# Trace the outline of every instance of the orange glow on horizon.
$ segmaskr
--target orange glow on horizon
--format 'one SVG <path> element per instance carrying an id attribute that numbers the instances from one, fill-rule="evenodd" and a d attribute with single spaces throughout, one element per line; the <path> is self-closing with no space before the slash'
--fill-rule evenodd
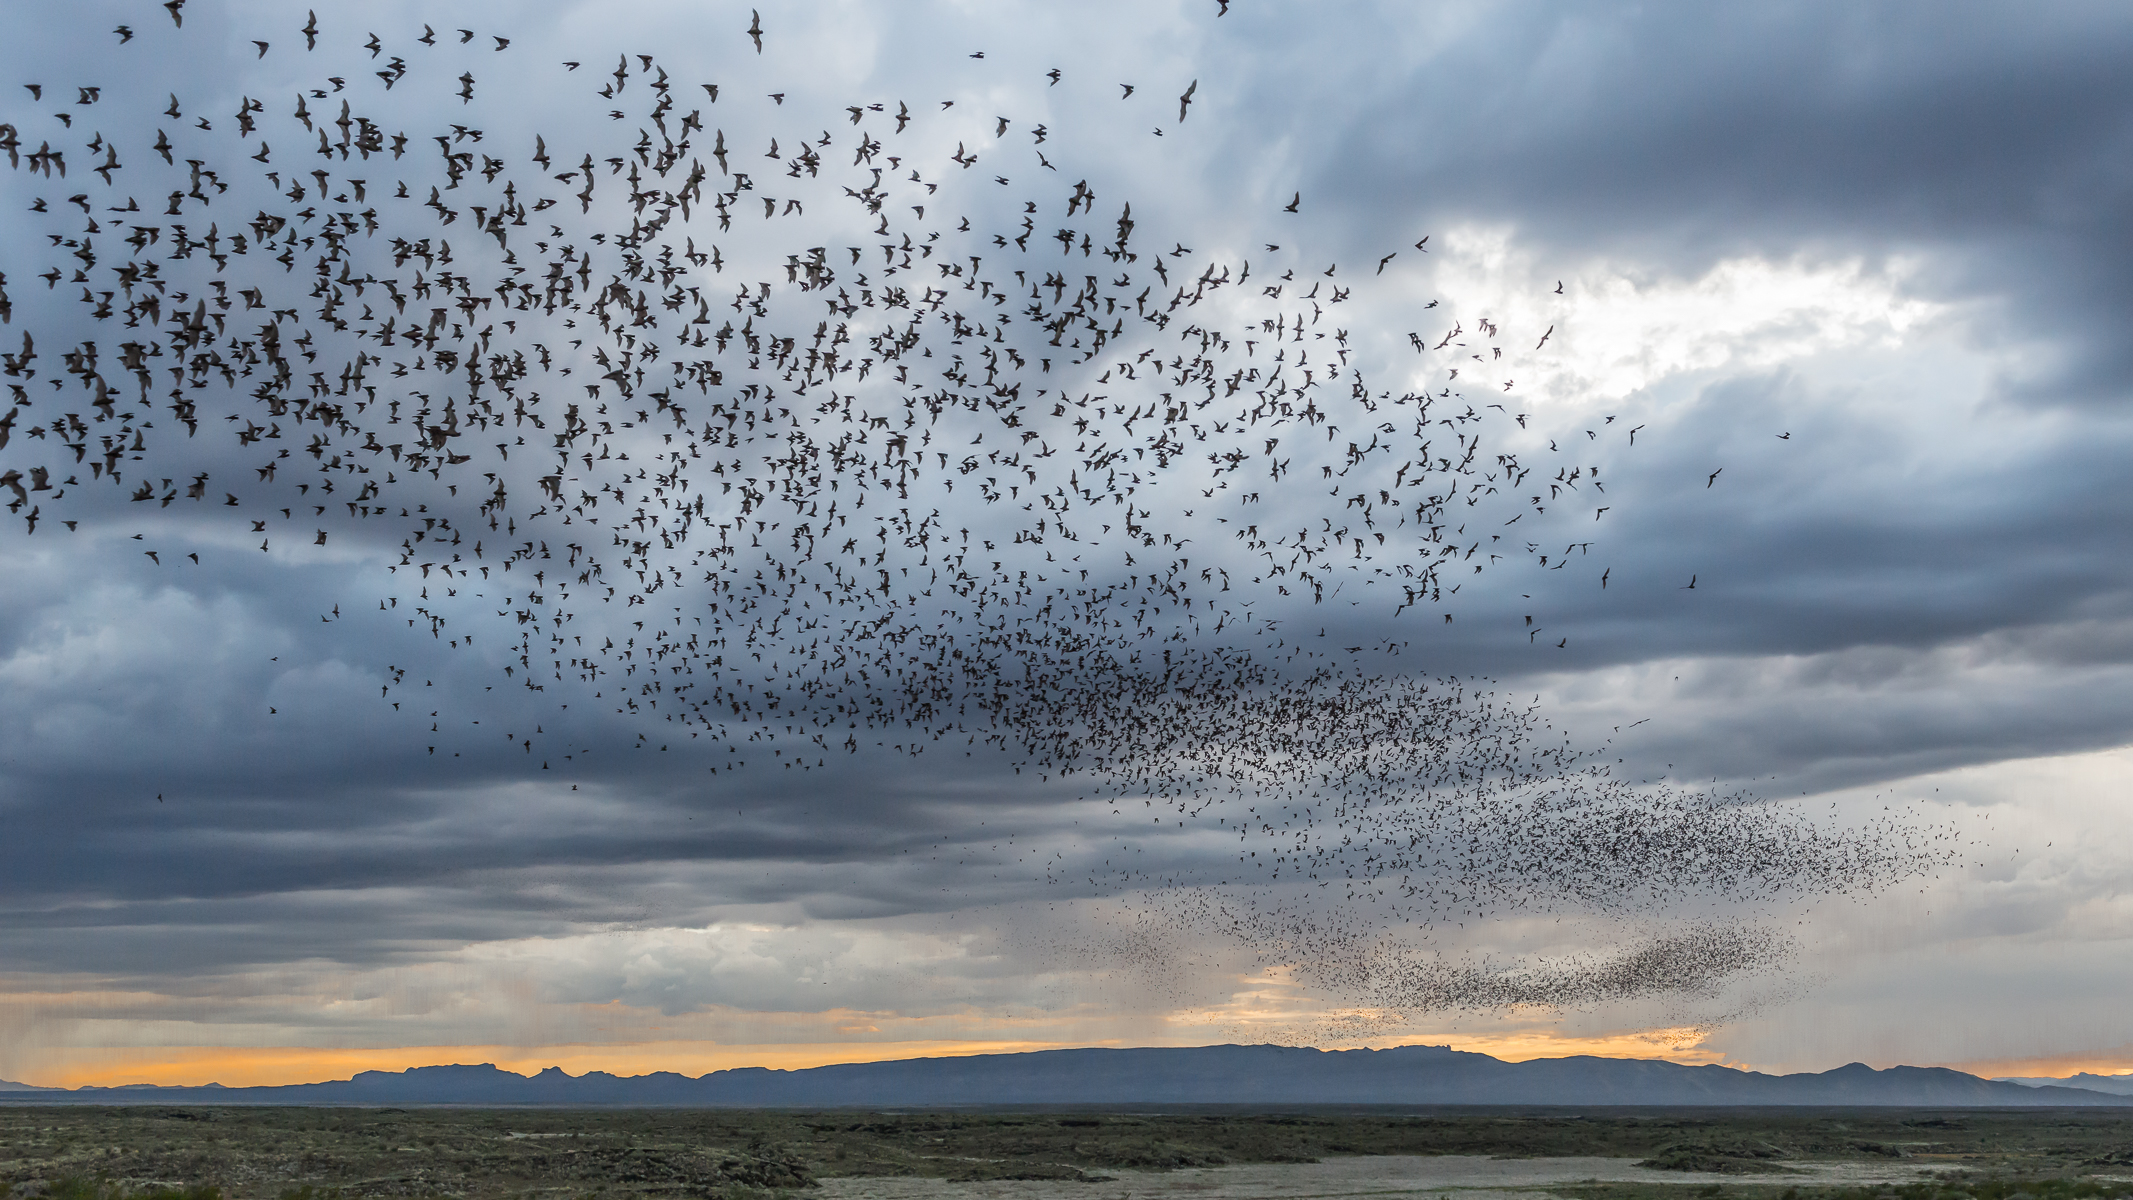
<path id="1" fill-rule="evenodd" d="M 2119 1075 L 2133 1073 L 2133 1045 L 2123 1045 L 2109 1050 L 2077 1052 L 2050 1056 L 1976 1060 L 1936 1064 L 1987 1078 L 2004 1077 L 2046 1077 L 2063 1079 L 2074 1074 Z"/>
<path id="2" fill-rule="evenodd" d="M 738 1066 L 793 1070 L 826 1065 L 1084 1047 L 1118 1047 L 1122 1041 L 940 1040 L 731 1044 L 686 1040 L 627 1043 L 569 1043 L 541 1046 L 481 1045 L 428 1045 L 362 1048 L 177 1046 L 49 1047 L 17 1059 L 5 1074 L 19 1082 L 61 1088 L 139 1084 L 190 1087 L 216 1082 L 228 1087 L 271 1086 L 345 1079 L 361 1071 L 397 1071 L 428 1065 L 486 1063 L 527 1077 L 554 1066 L 575 1077 L 599 1070 L 626 1077 L 668 1070 L 693 1077 Z M 1582 1036 L 1537 1030 L 1493 1034 L 1416 1036 L 1375 1045 L 1443 1045 L 1512 1062 L 1583 1055 L 1756 1069 L 1704 1045 L 1701 1030 L 1680 1027 Z M 1987 1078 L 2011 1076 L 2062 1078 L 2084 1072 L 2105 1075 L 2133 1073 L 2133 1045 L 2113 1049 L 2035 1057 L 1935 1063 Z M 1362 1048 L 1360 1043 L 1326 1049 Z"/>
<path id="3" fill-rule="evenodd" d="M 1486 1054 L 1508 1062 L 1586 1055 L 1622 1059 L 1662 1060 L 1682 1065 L 1742 1065 L 1728 1062 L 1725 1053 L 1702 1048 L 1702 1033 L 1690 1028 L 1672 1028 L 1589 1036 L 1564 1035 L 1540 1031 L 1460 1038 L 1447 1037 L 1437 1044 L 1449 1043 L 1453 1049 Z"/>
<path id="4" fill-rule="evenodd" d="M 927 1057 L 952 1057 L 1061 1048 L 1063 1043 L 1024 1041 L 930 1041 L 733 1045 L 692 1041 L 625 1044 L 572 1044 L 549 1046 L 446 1045 L 361 1048 L 171 1046 L 156 1047 L 77 1047 L 49 1053 L 50 1065 L 25 1072 L 16 1082 L 63 1088 L 141 1084 L 194 1087 L 216 1082 L 228 1087 L 271 1086 L 345 1079 L 362 1070 L 395 1071 L 429 1065 L 490 1063 L 503 1070 L 529 1076 L 554 1065 L 574 1076 L 600 1070 L 622 1076 L 671 1071 L 691 1076 L 738 1067 L 764 1067 L 790 1070 L 825 1065 Z"/>
<path id="5" fill-rule="evenodd" d="M 690 1076 L 739 1067 L 785 1069 L 927 1057 L 951 1057 L 1091 1046 L 1116 1047 L 1118 1042 L 1060 1042 L 1021 1040 L 938 1040 L 731 1045 L 694 1041 L 537 1046 L 445 1045 L 357 1048 L 172 1046 L 160 1047 L 77 1047 L 47 1051 L 46 1062 L 21 1072 L 18 1082 L 65 1088 L 143 1084 L 192 1087 L 215 1082 L 227 1087 L 271 1086 L 345 1079 L 360 1071 L 399 1071 L 418 1066 L 486 1063 L 527 1077 L 552 1066 L 574 1076 L 599 1071 L 625 1076 L 671 1071 Z M 1513 1062 L 1578 1055 L 1664 1060 L 1691 1065 L 1724 1061 L 1721 1053 L 1700 1049 L 1690 1030 L 1661 1030 L 1583 1037 L 1538 1032 L 1475 1037 L 1417 1038 L 1397 1044 L 1443 1044 Z"/>

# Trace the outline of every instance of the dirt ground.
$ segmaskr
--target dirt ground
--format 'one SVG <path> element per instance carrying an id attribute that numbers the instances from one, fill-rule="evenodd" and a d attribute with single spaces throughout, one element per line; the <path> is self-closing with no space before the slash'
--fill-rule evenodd
<path id="1" fill-rule="evenodd" d="M 1637 1167 L 1635 1159 L 1600 1157 L 1516 1159 L 1445 1155 L 1348 1157 L 1312 1163 L 1254 1164 L 1156 1172 L 1118 1170 L 1112 1180 L 1093 1183 L 1049 1181 L 1001 1181 L 955 1182 L 919 1179 L 844 1178 L 824 1180 L 815 1195 L 824 1200 L 1137 1200 L 1159 1197 L 1193 1197 L 1197 1200 L 1347 1200 L 1351 1198 L 1454 1200 L 1568 1200 L 1548 1190 L 1549 1186 L 1586 1182 L 1644 1183 L 1654 1185 L 1732 1185 L 1741 1182 L 1737 1176 L 1714 1173 L 1674 1172 Z M 1785 1177 L 1786 1183 L 1806 1187 L 1910 1182 L 1932 1173 L 1933 1168 L 1914 1164 L 1841 1162 L 1802 1164 L 1799 1174 Z"/>

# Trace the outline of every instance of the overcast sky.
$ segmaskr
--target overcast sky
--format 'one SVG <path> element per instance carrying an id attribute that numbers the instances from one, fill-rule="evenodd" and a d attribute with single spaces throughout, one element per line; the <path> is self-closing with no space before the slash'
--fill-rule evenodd
<path id="1" fill-rule="evenodd" d="M 679 79 L 722 80 L 721 121 L 814 131 L 863 101 L 1045 124 L 1058 168 L 1131 205 L 1145 235 L 1250 257 L 1271 239 L 1358 273 L 1393 249 L 1404 271 L 1346 319 L 1378 353 L 1444 312 L 1496 320 L 1521 342 L 1518 388 L 1541 436 L 1590 438 L 1614 508 L 1593 549 L 1545 587 L 1490 576 L 1451 631 L 1368 606 L 1299 617 L 1361 642 L 1411 638 L 1421 673 L 1489 676 L 1637 778 L 1699 781 L 1869 821 L 1886 807 L 1966 832 L 1962 863 L 1873 895 L 1802 898 L 1744 916 L 1791 939 L 1784 961 L 1705 994 L 1356 1022 L 1358 999 L 1171 914 L 1160 899 L 1031 883 L 993 850 L 1002 830 L 1039 854 L 1085 849 L 1108 807 L 981 758 L 858 756 L 813 773 L 706 774 L 699 756 L 636 749 L 640 728 L 509 696 L 490 675 L 367 608 L 387 591 L 384 550 L 250 557 L 220 528 L 163 526 L 164 564 L 141 560 L 138 513 L 113 511 L 72 534 L 0 525 L 0 1078 L 31 1082 L 284 1082 L 444 1060 L 625 1071 L 814 1063 L 1009 1046 L 1432 1041 L 1517 1056 L 1595 1051 L 1799 1070 L 1908 1061 L 2029 1075 L 2133 1070 L 2133 846 L 2123 805 L 2133 786 L 2133 559 L 2126 463 L 2132 446 L 2133 195 L 2133 18 L 2121 5 L 1262 4 L 793 4 L 766 10 L 760 57 L 730 3 L 373 5 L 353 19 L 326 12 L 312 59 L 287 4 L 188 0 L 182 32 L 156 3 L 104 0 L 16 15 L 0 56 L 0 118 L 42 141 L 79 87 L 103 86 L 115 107 L 74 110 L 143 157 L 165 92 L 214 115 L 340 70 L 367 80 L 371 31 L 411 60 L 424 22 L 512 39 L 471 66 L 495 142 L 569 127 L 598 79 L 555 64 L 657 51 Z M 1526 962 L 1665 936 L 1662 922 L 1570 913 L 1568 927 L 1500 919 L 1432 936 L 1459 961 Z M 376 700 L 390 667 L 405 667 L 485 730 L 541 725 L 559 767 L 542 776 L 469 729 L 441 761 L 421 717 Z M 28 205 L 52 186 L 17 171 L 0 183 L 0 258 L 19 333 L 39 304 Z M 187 575 L 167 563 L 196 546 L 209 564 Z"/>

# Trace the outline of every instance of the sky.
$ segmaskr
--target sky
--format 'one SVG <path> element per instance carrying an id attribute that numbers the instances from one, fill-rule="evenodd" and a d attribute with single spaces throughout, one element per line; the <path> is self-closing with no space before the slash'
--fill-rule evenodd
<path id="1" fill-rule="evenodd" d="M 1492 571 L 1452 606 L 1266 598 L 1286 637 L 1402 647 L 1396 675 L 1477 678 L 1640 786 L 1706 786 L 1755 810 L 1961 849 L 1858 887 L 1616 904 L 1548 896 L 1416 933 L 1367 918 L 1407 959 L 1525 980 L 1714 928 L 1757 931 L 1741 970 L 1631 994 L 1519 993 L 1480 1007 L 1402 1003 L 1264 935 L 1192 917 L 1203 884 L 1232 853 L 1198 823 L 1139 843 L 1165 867 L 1078 882 L 1025 864 L 1109 854 L 1111 798 L 1091 775 L 1029 779 L 1003 754 L 860 752 L 807 771 L 726 767 L 718 747 L 638 748 L 646 723 L 522 689 L 370 603 L 408 590 L 394 545 L 352 538 L 258 554 L 242 531 L 187 510 L 89 500 L 77 530 L 0 525 L 0 1078 L 30 1083 L 286 1083 L 446 1061 L 639 1073 L 1089 1045 L 1442 1043 L 1517 1058 L 1588 1052 L 1791 1071 L 1911 1063 L 2026 1076 L 2133 1071 L 2133 849 L 2123 804 L 2133 786 L 2127 313 L 2131 15 L 2117 5 L 1224 4 L 789 4 L 761 10 L 764 50 L 749 42 L 750 8 L 720 3 L 378 5 L 322 16 L 314 52 L 291 5 L 187 0 L 181 30 L 159 4 L 112 0 L 24 13 L 0 53 L 0 121 L 68 151 L 73 183 L 0 176 L 0 266 L 14 310 L 0 348 L 52 307 L 35 277 L 48 261 L 32 199 L 91 188 L 89 133 L 110 135 L 145 176 L 165 92 L 210 115 L 262 96 L 280 124 L 293 93 L 333 71 L 410 128 L 476 119 L 516 163 L 541 131 L 558 160 L 611 131 L 597 87 L 615 56 L 655 51 L 678 81 L 721 81 L 705 117 L 760 160 L 755 131 L 844 137 L 845 104 L 910 102 L 919 158 L 982 145 L 982 169 L 949 175 L 943 202 L 998 209 L 988 171 L 1131 202 L 1137 237 L 1262 272 L 1336 262 L 1360 299 L 1338 317 L 1381 376 L 1412 370 L 1407 331 L 1501 326 L 1524 445 L 1579 442 L 1608 499 L 1574 557 Z M 225 225 L 274 202 L 232 164 Z M 738 275 L 768 249 L 741 227 L 720 241 Z M 393 55 L 421 68 L 389 95 L 367 81 Z M 453 628 L 504 641 L 470 599 Z M 45 452 L 18 432 L 0 467 Z"/>

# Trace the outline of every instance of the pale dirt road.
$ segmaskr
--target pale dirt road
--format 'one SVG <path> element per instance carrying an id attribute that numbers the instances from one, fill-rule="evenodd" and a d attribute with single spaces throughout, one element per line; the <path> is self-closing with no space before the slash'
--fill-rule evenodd
<path id="1" fill-rule="evenodd" d="M 1631 1158 L 1587 1157 L 1504 1159 L 1475 1156 L 1373 1156 L 1332 1158 L 1318 1163 L 1249 1165 L 1156 1172 L 1102 1171 L 1116 1177 L 1115 1182 L 997 1181 L 957 1183 L 923 1179 L 824 1179 L 816 1196 L 821 1200 L 1149 1200 L 1165 1197 L 1224 1200 L 1551 1200 L 1548 1186 L 1586 1181 L 1686 1184 L 1764 1182 L 1819 1184 L 1909 1182 L 1934 1168 L 1906 1163 L 1794 1163 L 1795 1175 L 1740 1176 L 1651 1170 L 1637 1167 Z"/>

